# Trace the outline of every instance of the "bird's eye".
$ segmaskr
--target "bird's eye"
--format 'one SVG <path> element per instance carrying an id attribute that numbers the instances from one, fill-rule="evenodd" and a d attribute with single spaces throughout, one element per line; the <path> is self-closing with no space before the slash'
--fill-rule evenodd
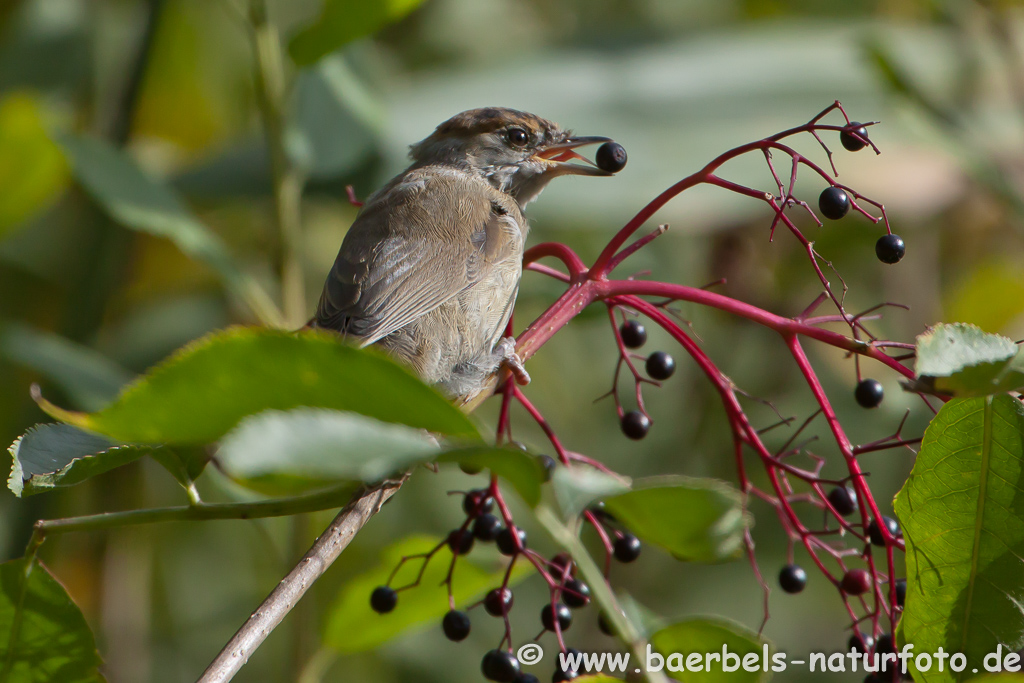
<path id="1" fill-rule="evenodd" d="M 521 128 L 511 128 L 507 131 L 506 136 L 510 143 L 516 146 L 522 146 L 526 144 L 528 140 L 528 136 L 525 130 Z"/>

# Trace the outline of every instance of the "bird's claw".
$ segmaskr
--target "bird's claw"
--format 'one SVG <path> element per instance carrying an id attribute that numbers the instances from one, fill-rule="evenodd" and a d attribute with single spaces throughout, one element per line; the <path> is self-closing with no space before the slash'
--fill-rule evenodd
<path id="1" fill-rule="evenodd" d="M 495 354 L 499 356 L 501 360 L 501 366 L 509 370 L 515 379 L 516 383 L 522 386 L 529 384 L 531 380 L 529 373 L 526 370 L 521 359 L 515 352 L 516 340 L 512 337 L 503 337 L 495 348 Z"/>

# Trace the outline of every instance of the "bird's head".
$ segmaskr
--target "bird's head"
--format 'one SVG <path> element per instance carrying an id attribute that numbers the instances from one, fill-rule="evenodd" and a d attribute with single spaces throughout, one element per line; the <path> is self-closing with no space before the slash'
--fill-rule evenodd
<path id="1" fill-rule="evenodd" d="M 411 147 L 411 155 L 416 165 L 448 165 L 479 174 L 496 188 L 509 194 L 522 206 L 534 200 L 550 180 L 557 176 L 570 174 L 597 176 L 607 176 L 613 174 L 600 168 L 573 150 L 584 145 L 607 142 L 609 138 L 593 136 L 577 137 L 552 122 L 529 113 L 506 108 L 489 107 L 462 112 L 439 125 L 429 137 Z"/>

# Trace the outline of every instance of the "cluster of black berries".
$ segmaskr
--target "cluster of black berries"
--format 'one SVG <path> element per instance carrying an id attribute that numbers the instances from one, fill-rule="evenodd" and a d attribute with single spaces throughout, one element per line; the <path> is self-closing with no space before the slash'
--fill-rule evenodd
<path id="1" fill-rule="evenodd" d="M 512 557 L 526 551 L 527 536 L 524 530 L 506 527 L 492 512 L 494 501 L 489 489 L 478 489 L 465 492 L 462 504 L 468 519 L 463 526 L 450 532 L 445 542 L 455 555 L 466 555 L 477 541 L 495 543 L 500 553 Z M 544 571 L 552 583 L 552 601 L 541 609 L 540 620 L 545 631 L 564 632 L 573 624 L 573 610 L 589 605 L 591 592 L 588 585 L 578 577 L 575 563 L 569 553 L 560 553 L 548 560 L 538 560 L 544 563 Z M 501 683 L 539 683 L 534 675 L 521 671 L 519 662 L 511 651 L 499 648 L 486 652 L 481 663 L 482 672 L 487 679 Z M 600 523 L 607 526 L 614 536 L 612 555 L 620 562 L 629 563 L 637 559 L 641 552 L 641 543 L 636 536 L 623 530 L 610 527 L 617 522 L 612 515 L 605 511 L 603 503 L 597 503 L 588 509 Z M 488 592 L 479 603 L 489 615 L 506 619 L 514 603 L 514 594 L 506 584 Z M 467 611 L 452 609 L 442 618 L 442 629 L 448 639 L 458 642 L 468 637 L 471 629 L 471 620 Z M 381 614 L 391 612 L 397 605 L 397 591 L 389 586 L 379 586 L 371 594 L 370 603 L 373 610 Z M 553 683 L 575 679 L 579 675 L 577 671 L 560 669 L 560 662 L 553 675 Z M 601 631 L 612 636 L 612 630 L 602 613 L 597 621 Z M 530 559 L 540 559 L 537 554 L 530 550 Z M 565 651 L 571 654 L 578 652 L 570 648 Z"/>
<path id="2" fill-rule="evenodd" d="M 669 379 L 674 373 L 676 369 L 676 363 L 671 355 L 663 351 L 656 351 L 646 358 L 645 369 L 649 377 L 654 380 L 661 381 Z M 621 428 L 624 434 L 631 439 L 638 440 L 646 436 L 651 426 L 651 422 L 648 416 L 641 410 L 634 410 L 625 413 L 621 419 Z M 639 349 L 647 342 L 647 333 L 645 328 L 639 321 L 631 319 L 624 322 L 618 331 L 625 347 L 632 349 Z"/>
<path id="3" fill-rule="evenodd" d="M 870 673 L 863 679 L 865 683 L 878 683 L 901 679 L 910 680 L 909 673 L 901 676 L 898 672 L 898 667 L 890 660 L 883 662 L 884 655 L 897 652 L 892 634 L 888 633 L 882 634 L 877 641 L 869 635 L 856 630 L 849 638 L 847 647 L 856 651 L 861 654 L 867 654 L 874 653 L 878 655 L 878 663 L 883 671 Z"/>
<path id="4" fill-rule="evenodd" d="M 857 597 L 873 591 L 874 583 L 871 573 L 864 569 L 854 568 L 846 571 L 839 584 L 840 591 Z M 830 491 L 827 497 L 828 503 L 835 512 L 845 517 L 855 513 L 858 509 L 857 493 L 849 486 L 837 486 Z M 891 633 L 882 635 L 876 644 L 872 637 L 857 631 L 849 639 L 848 647 L 863 653 L 875 652 L 882 653 L 894 651 Z M 793 594 L 801 592 L 805 588 L 807 581 L 807 572 L 798 564 L 788 564 L 781 569 L 778 580 L 780 586 L 785 592 Z M 880 520 L 872 520 L 867 527 L 868 539 L 872 545 L 884 547 L 886 544 L 881 529 L 883 525 L 892 537 L 897 537 L 901 534 L 898 522 L 892 518 L 883 515 Z M 906 579 L 899 579 L 895 581 L 896 608 L 904 607 L 906 593 Z M 871 681 L 881 681 L 879 677 Z"/>
<path id="5" fill-rule="evenodd" d="M 827 218 L 831 220 L 839 220 L 846 216 L 852 205 L 851 199 L 845 190 L 836 186 L 830 186 L 820 193 L 818 204 L 820 212 Z M 906 251 L 904 241 L 897 235 L 890 233 L 881 237 L 876 243 L 875 249 L 877 258 L 885 264 L 897 264 L 904 256 Z M 840 139 L 844 148 L 850 151 L 859 151 L 867 146 L 868 135 L 866 127 L 858 122 L 850 122 L 845 130 L 840 133 Z"/>
<path id="6" fill-rule="evenodd" d="M 849 486 L 837 486 L 830 491 L 827 497 L 828 502 L 837 513 L 845 517 L 852 514 L 858 510 L 857 493 Z M 801 592 L 807 584 L 807 572 L 797 564 L 788 564 L 781 569 L 779 576 L 779 585 L 785 592 L 793 594 Z M 861 595 L 870 591 L 873 583 L 870 573 L 862 569 L 852 569 L 847 571 L 840 583 L 840 588 L 845 592 L 852 595 Z M 881 531 L 881 525 L 885 526 L 891 536 L 898 537 L 901 533 L 897 520 L 887 516 L 882 516 L 880 525 L 878 520 L 872 520 L 867 527 L 867 535 L 872 545 L 884 547 L 886 544 Z M 904 578 L 897 581 L 897 606 L 902 606 L 906 583 Z"/>

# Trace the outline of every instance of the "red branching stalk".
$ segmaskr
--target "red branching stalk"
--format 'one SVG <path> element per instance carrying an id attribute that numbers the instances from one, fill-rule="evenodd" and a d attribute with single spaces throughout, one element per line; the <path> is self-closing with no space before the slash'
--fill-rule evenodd
<path id="1" fill-rule="evenodd" d="M 643 410 L 642 384 L 653 382 L 639 373 L 617 330 L 615 311 L 642 315 L 665 330 L 687 353 L 720 395 L 732 432 L 739 487 L 748 500 L 751 495 L 771 505 L 792 542 L 801 545 L 819 571 L 836 586 L 855 630 L 862 621 L 871 622 L 871 635 L 881 635 L 880 619 L 886 614 L 890 631 L 897 621 L 894 549 L 903 549 L 902 539 L 892 537 L 883 523 L 878 525 L 885 542 L 886 574 L 878 572 L 867 536 L 868 524 L 882 517 L 856 456 L 885 448 L 908 447 L 920 441 L 901 437 L 902 423 L 892 436 L 860 446 L 851 443 L 802 345 L 806 339 L 845 351 L 856 359 L 858 379 L 861 360 L 873 360 L 909 379 L 915 375 L 904 362 L 914 356 L 890 356 L 885 349 L 912 350 L 911 344 L 878 340 L 864 326 L 885 303 L 856 315 L 847 313 L 821 267 L 821 257 L 785 211 L 792 207 L 806 212 L 821 225 L 812 208 L 794 195 L 798 169 L 804 168 L 847 193 L 853 209 L 892 233 L 883 205 L 836 181 L 832 154 L 819 136 L 820 131 L 844 131 L 854 135 L 843 107 L 836 101 L 806 124 L 730 150 L 660 194 L 619 230 L 589 268 L 569 246 L 557 243 L 539 244 L 524 255 L 524 269 L 547 275 L 568 285 L 564 293 L 518 337 L 517 352 L 525 362 L 585 307 L 600 301 L 607 306 L 619 353 L 612 392 L 618 415 L 624 414 L 618 395 L 618 374 L 624 364 L 634 377 L 636 404 Z M 772 233 L 780 221 L 802 245 L 825 291 L 797 317 L 783 317 L 742 301 L 699 288 L 664 282 L 608 278 L 616 266 L 665 232 L 665 225 L 627 244 L 654 213 L 685 190 L 705 183 L 765 202 L 773 210 Z M 714 308 L 778 332 L 819 408 L 776 453 L 769 449 L 749 419 L 741 403 L 742 392 L 670 313 L 671 302 L 686 302 Z M 579 462 L 608 471 L 600 462 L 567 450 L 549 423 L 513 382 L 505 381 L 498 390 L 503 399 L 497 427 L 498 441 L 511 440 L 510 406 L 515 402 L 541 427 L 562 463 Z M 807 451 L 807 443 L 793 445 L 801 432 L 819 413 L 828 425 L 832 440 L 845 462 L 849 475 L 836 482 L 819 477 L 825 457 Z M 778 194 L 741 186 L 716 174 L 724 163 L 747 153 L 763 154 Z M 848 558 L 862 556 L 874 581 L 870 595 L 852 599 L 840 589 Z M 860 523 L 849 523 L 830 503 L 822 484 L 839 485 L 851 484 L 859 502 Z M 814 136 L 828 156 L 832 175 L 781 141 L 804 133 Z M 515 534 L 517 549 L 513 562 L 522 554 L 545 579 L 555 603 L 568 576 L 552 575 L 544 557 L 520 545 Z M 606 551 L 605 572 L 607 577 L 613 544 L 600 515 L 588 509 L 582 519 L 595 529 Z M 763 492 L 750 481 L 743 457 L 752 452 L 764 467 L 771 490 Z M 746 551 L 764 594 L 764 621 L 768 619 L 768 586 L 757 565 L 750 531 L 745 534 Z M 806 504 L 824 513 L 824 528 L 808 528 L 795 507 Z M 494 477 L 489 489 L 509 530 L 515 524 Z M 784 182 L 774 167 L 773 153 L 790 158 L 789 182 Z M 813 469 L 803 469 L 784 460 L 798 453 L 809 455 L 817 464 Z M 847 122 L 844 126 L 820 124 L 821 119 L 838 110 Z M 835 545 L 837 535 L 863 542 L 863 550 Z M 820 304 L 831 299 L 835 314 L 813 316 Z M 829 323 L 843 323 L 850 329 L 849 336 L 821 327 Z M 559 260 L 565 272 L 537 262 L 544 257 Z M 513 644 L 507 620 L 503 643 Z M 807 491 L 797 492 L 792 480 L 800 481 Z M 565 648 L 561 632 L 555 629 L 560 648 Z M 880 214 L 877 218 L 864 207 L 874 207 Z M 828 518 L 837 520 L 838 528 L 829 527 Z M 779 426 L 793 422 L 780 416 Z M 838 573 L 825 563 L 836 563 Z"/>
<path id="2" fill-rule="evenodd" d="M 626 365 L 635 379 L 638 405 L 643 410 L 641 383 L 648 380 L 639 374 L 615 327 L 615 307 L 638 312 L 663 328 L 684 348 L 719 392 L 733 431 L 740 489 L 768 501 L 775 508 L 784 527 L 805 549 L 815 564 L 838 588 L 846 568 L 843 557 L 863 553 L 875 580 L 873 608 L 860 599 L 861 607 L 871 615 L 873 630 L 877 634 L 879 614 L 888 613 L 890 629 L 896 625 L 895 594 L 893 548 L 902 548 L 902 539 L 891 538 L 882 524 L 888 577 L 878 575 L 869 546 L 862 553 L 834 547 L 822 539 L 841 532 L 866 542 L 866 528 L 871 521 L 882 517 L 855 456 L 863 452 L 915 443 L 896 436 L 859 447 L 849 441 L 802 346 L 802 337 L 878 362 L 908 378 L 914 377 L 910 368 L 884 350 L 888 348 L 909 349 L 912 345 L 876 340 L 863 325 L 877 307 L 853 316 L 847 313 L 822 270 L 812 244 L 785 213 L 786 208 L 797 205 L 820 223 L 811 208 L 793 195 L 798 169 L 803 166 L 849 194 L 854 209 L 874 222 L 884 221 L 887 232 L 891 232 L 884 206 L 839 183 L 822 168 L 779 140 L 801 133 L 811 133 L 832 157 L 817 133 L 822 130 L 841 131 L 844 127 L 819 124 L 820 119 L 836 109 L 845 114 L 837 101 L 805 125 L 731 150 L 669 188 L 646 206 L 613 237 L 589 270 L 575 253 L 564 244 L 544 243 L 528 251 L 523 261 L 526 269 L 548 275 L 568 284 L 567 291 L 518 338 L 517 351 L 525 361 L 586 306 L 602 300 L 608 307 L 620 356 L 618 366 Z M 607 276 L 626 259 L 665 231 L 663 226 L 628 245 L 628 241 L 656 211 L 682 192 L 699 184 L 710 184 L 766 202 L 773 210 L 772 230 L 781 221 L 804 247 L 826 293 L 799 316 L 790 319 L 714 292 L 671 283 L 634 280 L 612 280 Z M 689 302 L 722 310 L 778 332 L 816 400 L 849 471 L 848 480 L 860 499 L 860 525 L 851 525 L 832 507 L 822 487 L 824 480 L 818 476 L 823 458 L 814 471 L 799 469 L 783 461 L 784 456 L 803 450 L 799 447 L 773 454 L 747 419 L 735 386 L 681 326 L 647 298 Z M 779 196 L 733 183 L 715 174 L 726 161 L 757 150 L 765 156 Z M 839 522 L 839 530 L 818 530 L 805 527 L 792 504 L 808 501 Z M 743 461 L 744 449 L 752 450 L 764 464 L 773 492 L 760 492 L 749 482 Z M 792 160 L 788 185 L 782 181 L 773 165 L 772 152 L 784 154 Z M 562 456 L 564 449 L 544 418 L 529 403 L 524 403 Z M 811 317 L 823 298 L 832 300 L 838 315 Z M 851 328 L 850 336 L 822 328 L 823 323 L 844 322 Z M 565 266 L 566 274 L 536 262 L 545 257 L 557 258 Z M 795 495 L 788 478 L 795 477 L 809 486 L 811 493 Z M 818 556 L 821 551 L 838 561 L 840 574 L 833 574 Z M 844 602 L 854 623 L 861 621 L 843 594 Z M 889 584 L 888 597 L 882 599 L 882 579 Z M 585 520 L 600 529 L 600 522 L 590 514 Z M 876 219 L 864 206 L 874 207 L 882 214 Z M 747 535 L 748 550 L 753 564 L 753 545 Z M 614 387 L 618 415 L 623 412 Z M 525 401 L 517 387 L 514 398 Z M 768 589 L 754 563 L 759 581 Z"/>

